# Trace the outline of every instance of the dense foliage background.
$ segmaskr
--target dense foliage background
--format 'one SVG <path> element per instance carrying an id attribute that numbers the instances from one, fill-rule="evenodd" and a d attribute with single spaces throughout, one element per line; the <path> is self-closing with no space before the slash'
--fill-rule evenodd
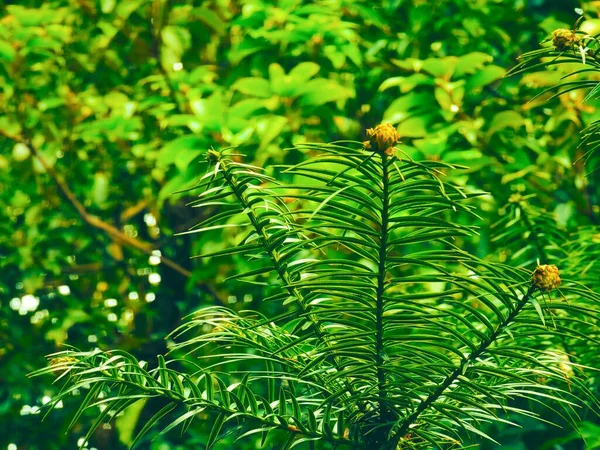
<path id="1" fill-rule="evenodd" d="M 451 174 L 451 181 L 474 191 L 484 191 L 480 237 L 471 251 L 479 256 L 533 269 L 537 261 L 559 265 L 566 276 L 600 286 L 598 274 L 600 195 L 593 157 L 584 164 L 579 130 L 599 117 L 596 101 L 581 90 L 551 98 L 552 91 L 528 101 L 572 69 L 566 66 L 542 67 L 519 76 L 503 78 L 521 53 L 534 49 L 557 28 L 571 28 L 581 12 L 591 33 L 600 26 L 598 2 L 461 0 L 372 2 L 356 0 L 304 1 L 23 0 L 0 5 L 0 412 L 0 449 L 74 449 L 94 416 L 92 411 L 66 432 L 76 406 L 67 403 L 41 423 L 40 408 L 54 393 L 50 384 L 28 379 L 25 374 L 46 364 L 44 356 L 70 344 L 82 348 L 123 348 L 142 359 L 166 352 L 164 336 L 179 324 L 182 317 L 204 305 L 224 305 L 236 309 L 261 308 L 262 287 L 223 281 L 252 263 L 234 256 L 216 261 L 189 259 L 196 255 L 219 250 L 238 236 L 220 232 L 176 236 L 216 211 L 186 207 L 192 195 L 174 192 L 193 186 L 201 174 L 198 163 L 210 147 L 239 146 L 247 162 L 259 165 L 296 162 L 302 155 L 284 150 L 299 142 L 362 138 L 365 129 L 383 121 L 397 125 L 404 152 L 417 159 L 439 159 L 469 167 Z M 573 432 L 523 420 L 523 428 L 502 430 L 503 449 L 600 448 L 598 424 L 583 410 L 581 428 L 586 444 Z M 89 445 L 99 449 L 123 449 L 155 405 L 131 410 L 97 432 Z M 142 447 L 156 449 L 200 448 L 207 434 L 199 421 L 183 438 L 174 432 Z M 568 273 L 586 258 L 590 259 L 585 273 Z M 562 260 L 567 251 L 581 259 Z"/>

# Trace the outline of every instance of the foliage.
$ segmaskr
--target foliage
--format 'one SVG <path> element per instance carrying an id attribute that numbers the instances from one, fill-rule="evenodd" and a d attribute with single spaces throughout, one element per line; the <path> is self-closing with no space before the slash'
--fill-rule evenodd
<path id="1" fill-rule="evenodd" d="M 367 152 L 354 145 L 301 145 L 314 156 L 285 170 L 296 182 L 287 185 L 256 167 L 233 160 L 237 153 L 208 151 L 211 164 L 201 182 L 197 207 L 221 206 L 222 211 L 189 231 L 198 234 L 216 228 L 239 227 L 242 240 L 231 248 L 203 258 L 235 253 L 260 261 L 257 268 L 234 276 L 252 282 L 267 282 L 274 290 L 265 300 L 281 305 L 281 312 L 270 317 L 213 307 L 200 310 L 174 333 L 181 340 L 172 348 L 192 354 L 216 346 L 192 361 L 196 369 L 190 374 L 173 369 L 161 356 L 157 368 L 147 371 L 133 356 L 120 352 L 66 352 L 58 354 L 59 362 L 41 373 L 59 370 L 70 379 L 53 403 L 66 399 L 72 390 L 92 386 L 79 411 L 97 400 L 106 407 L 95 424 L 143 398 L 168 397 L 169 403 L 149 420 L 133 443 L 181 403 L 186 409 L 167 423 L 164 432 L 182 424 L 185 430 L 196 415 L 206 411 L 216 417 L 206 445 L 210 449 L 223 433 L 238 431 L 238 437 L 286 429 L 289 436 L 280 448 L 291 448 L 306 442 L 311 449 L 320 441 L 353 448 L 442 448 L 461 443 L 462 432 L 488 437 L 480 430 L 482 422 L 507 421 L 504 413 L 532 415 L 507 400 L 524 399 L 543 402 L 559 414 L 574 421 L 574 402 L 589 395 L 586 379 L 594 373 L 578 361 L 600 337 L 596 321 L 598 296 L 575 282 L 562 286 L 563 297 L 539 302 L 533 292 L 551 290 L 561 283 L 555 266 L 539 266 L 532 284 L 526 272 L 479 260 L 453 244 L 471 234 L 471 227 L 457 224 L 456 215 L 473 211 L 463 201 L 470 196 L 439 178 L 452 166 L 439 162 L 418 162 L 393 154 L 394 133 L 378 126 L 365 146 L 374 149 Z M 265 367 L 256 371 L 257 360 Z"/>
<path id="2" fill-rule="evenodd" d="M 576 23 L 574 29 L 558 29 L 553 32 L 552 37 L 545 41 L 546 45 L 541 49 L 524 54 L 519 64 L 512 69 L 511 73 L 515 74 L 540 68 L 552 68 L 558 66 L 564 69 L 566 73 L 557 83 L 540 92 L 539 96 L 550 93 L 555 97 L 568 93 L 582 90 L 587 91 L 584 101 L 595 98 L 598 94 L 599 89 L 598 74 L 600 67 L 597 54 L 600 49 L 598 38 L 600 34 L 600 23 L 597 19 L 583 22 L 578 31 Z M 593 158 L 595 152 L 598 148 L 598 135 L 600 128 L 600 120 L 594 120 L 583 130 L 582 153 L 580 159 L 586 162 Z"/>
<path id="3" fill-rule="evenodd" d="M 446 173 L 447 181 L 469 192 L 490 192 L 477 200 L 482 221 L 467 214 L 456 218 L 461 226 L 480 226 L 479 235 L 455 242 L 479 257 L 532 271 L 537 262 L 558 265 L 565 277 L 583 282 L 598 293 L 598 188 L 591 159 L 584 166 L 578 131 L 598 119 L 594 100 L 579 90 L 553 99 L 551 91 L 528 103 L 531 98 L 569 72 L 568 66 L 539 67 L 521 77 L 502 78 L 517 56 L 559 28 L 571 28 L 574 7 L 581 7 L 588 27 L 599 13 L 594 2 L 510 1 L 392 1 L 379 4 L 357 0 L 318 2 L 289 1 L 105 0 L 24 0 L 0 3 L 0 387 L 0 446 L 53 449 L 74 448 L 94 419 L 99 407 L 89 408 L 66 434 L 77 401 L 66 401 L 40 424 L 39 408 L 57 393 L 57 387 L 24 378 L 24 374 L 45 365 L 43 355 L 63 349 L 65 342 L 80 348 L 122 349 L 145 361 L 167 350 L 163 337 L 180 323 L 180 318 L 207 304 L 255 310 L 269 317 L 282 312 L 275 304 L 262 304 L 265 286 L 224 280 L 237 273 L 259 269 L 261 261 L 233 253 L 215 261 L 189 257 L 223 250 L 243 238 L 233 228 L 173 236 L 220 212 L 219 208 L 186 208 L 194 193 L 171 194 L 195 184 L 206 149 L 242 145 L 246 163 L 261 167 L 303 162 L 302 153 L 281 151 L 295 143 L 352 139 L 384 118 L 403 132 L 401 149 L 415 160 L 442 161 L 471 167 Z M 100 448 L 122 448 L 161 405 L 139 403 L 96 432 L 90 443 Z M 566 439 L 570 432 L 545 427 L 532 439 L 527 433 L 542 426 L 526 421 L 522 435 L 499 428 L 493 432 L 507 449 L 550 438 Z M 184 448 L 205 443 L 209 430 L 197 420 L 183 439 L 172 433 L 151 443 L 152 448 Z M 586 431 L 593 419 L 582 412 Z M 72 393 L 84 397 L 86 389 Z"/>

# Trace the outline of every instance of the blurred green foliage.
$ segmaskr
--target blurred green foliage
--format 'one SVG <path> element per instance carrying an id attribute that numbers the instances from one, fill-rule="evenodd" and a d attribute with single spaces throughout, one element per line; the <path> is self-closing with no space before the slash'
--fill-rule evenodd
<path id="1" fill-rule="evenodd" d="M 552 92 L 528 101 L 572 69 L 566 66 L 542 67 L 519 77 L 503 78 L 521 53 L 533 49 L 556 28 L 570 28 L 577 18 L 575 8 L 581 8 L 589 26 L 597 26 L 599 2 L 535 0 L 393 0 L 374 3 L 366 0 L 297 1 L 87 0 L 21 0 L 0 5 L 0 448 L 49 449 L 75 448 L 93 414 L 82 417 L 71 431 L 65 432 L 76 406 L 68 404 L 41 423 L 39 409 L 55 391 L 50 384 L 26 378 L 26 373 L 45 365 L 44 355 L 64 348 L 67 342 L 80 348 L 122 348 L 143 359 L 166 351 L 164 336 L 187 314 L 206 304 L 224 304 L 235 309 L 260 308 L 261 287 L 223 282 L 238 267 L 248 268 L 250 262 L 233 257 L 218 262 L 189 259 L 195 255 L 219 250 L 238 238 L 233 234 L 176 235 L 216 212 L 185 207 L 191 196 L 172 193 L 193 185 L 200 175 L 198 163 L 210 147 L 238 146 L 252 164 L 297 162 L 300 154 L 284 151 L 294 143 L 360 138 L 365 129 L 385 120 L 397 126 L 402 138 L 401 150 L 415 158 L 438 159 L 468 166 L 451 180 L 472 190 L 486 191 L 477 254 L 529 268 L 536 262 L 561 264 L 559 249 L 577 245 L 582 256 L 598 254 L 600 199 L 597 178 L 581 160 L 579 129 L 599 118 L 596 103 L 579 90 L 551 99 Z M 583 448 L 577 435 L 528 423 L 505 434 L 504 449 L 540 448 L 541 440 L 549 440 L 546 448 Z M 89 445 L 101 449 L 121 449 L 144 420 L 144 409 L 130 412 L 98 431 Z M 155 449 L 196 448 L 207 439 L 200 425 L 183 438 L 174 433 L 146 446 Z M 584 414 L 583 432 L 592 448 L 598 427 Z"/>

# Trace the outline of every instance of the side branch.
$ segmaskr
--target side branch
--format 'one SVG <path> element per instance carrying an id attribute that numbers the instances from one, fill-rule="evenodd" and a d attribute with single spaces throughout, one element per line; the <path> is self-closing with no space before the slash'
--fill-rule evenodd
<path id="1" fill-rule="evenodd" d="M 240 190 L 240 186 L 235 176 L 224 159 L 218 159 L 221 166 L 221 172 L 224 179 L 231 188 L 236 198 L 244 208 L 247 216 L 258 235 L 268 255 L 279 278 L 285 285 L 288 292 L 295 300 L 301 313 L 306 317 L 315 336 L 321 341 L 325 343 L 329 346 L 328 342 L 325 338 L 325 333 L 320 324 L 310 313 L 309 307 L 305 303 L 303 294 L 295 287 L 293 287 L 293 282 L 286 268 L 282 265 L 276 252 L 273 248 L 269 241 L 269 235 L 254 213 L 252 208 L 243 192 Z M 336 356 L 330 355 L 327 359 L 339 372 L 342 368 Z M 347 379 L 343 383 L 346 390 L 352 397 L 357 393 Z M 361 411 L 365 411 L 364 405 L 358 400 L 357 405 Z"/>
<path id="2" fill-rule="evenodd" d="M 452 371 L 445 379 L 440 386 L 418 405 L 414 412 L 401 422 L 401 425 L 391 440 L 395 444 L 390 448 L 394 448 L 401 438 L 406 435 L 411 425 L 415 423 L 421 413 L 431 406 L 452 384 L 463 372 L 465 368 L 481 356 L 498 337 L 502 333 L 506 326 L 510 324 L 524 308 L 537 288 L 536 286 L 532 284 L 522 299 L 518 302 L 516 307 L 496 329 L 489 337 L 481 342 L 478 348 L 467 357 L 463 359 L 459 366 Z"/>

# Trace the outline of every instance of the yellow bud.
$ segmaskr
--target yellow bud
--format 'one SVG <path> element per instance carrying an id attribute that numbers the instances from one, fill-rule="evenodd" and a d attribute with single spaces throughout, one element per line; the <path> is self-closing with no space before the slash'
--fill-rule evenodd
<path id="1" fill-rule="evenodd" d="M 388 123 L 378 125 L 374 128 L 367 129 L 366 135 L 369 139 L 363 143 L 365 149 L 371 149 L 377 152 L 386 154 L 390 157 L 394 151 L 394 147 L 400 139 L 400 136 L 396 129 Z"/>
<path id="2" fill-rule="evenodd" d="M 533 285 L 542 291 L 546 292 L 554 289 L 558 287 L 561 283 L 558 267 L 554 265 L 539 265 L 533 273 L 532 277 L 532 281 Z"/>
<path id="3" fill-rule="evenodd" d="M 574 31 L 566 29 L 558 29 L 553 32 L 553 37 L 552 42 L 557 51 L 563 51 L 567 50 L 573 46 L 578 40 Z"/>

